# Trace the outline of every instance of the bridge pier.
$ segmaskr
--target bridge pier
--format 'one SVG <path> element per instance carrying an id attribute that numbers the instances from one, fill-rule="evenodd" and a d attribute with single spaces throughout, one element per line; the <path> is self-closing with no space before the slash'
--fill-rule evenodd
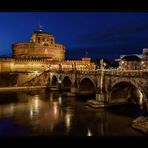
<path id="1" fill-rule="evenodd" d="M 105 102 L 105 95 L 102 93 L 96 93 L 96 100 L 99 102 Z"/>
<path id="2" fill-rule="evenodd" d="M 76 94 L 78 92 L 78 88 L 74 87 L 73 86 L 70 90 L 71 93 Z"/>
<path id="3" fill-rule="evenodd" d="M 103 104 L 107 103 L 108 98 L 107 100 L 108 97 L 106 92 L 105 94 L 104 91 L 101 89 L 103 88 L 97 87 L 96 92 L 96 101 L 100 103 L 104 103 Z"/>

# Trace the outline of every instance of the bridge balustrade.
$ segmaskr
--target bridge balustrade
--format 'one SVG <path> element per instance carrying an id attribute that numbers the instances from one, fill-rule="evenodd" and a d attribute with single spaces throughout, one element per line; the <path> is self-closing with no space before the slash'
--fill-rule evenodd
<path id="1" fill-rule="evenodd" d="M 123 77 L 121 76 L 126 77 L 148 77 L 148 70 L 128 70 L 124 71 L 126 70 L 111 69 L 103 69 L 105 70 L 98 69 L 95 71 L 87 71 L 83 70 L 79 71 L 81 70 L 77 70 L 66 68 L 59 69 L 57 68 L 53 68 L 48 71 L 51 71 L 63 73 L 71 73 L 86 74 L 94 74 L 101 75 L 102 73 L 102 72 L 106 75 L 118 76 Z"/>
<path id="2" fill-rule="evenodd" d="M 96 71 L 80 71 L 81 74 L 96 74 Z"/>
<path id="3" fill-rule="evenodd" d="M 110 69 L 106 70 L 103 70 L 104 74 L 107 75 L 111 75 L 116 76 L 114 75 L 121 76 L 135 77 L 139 76 L 138 77 L 148 76 L 148 71 L 146 70 L 130 70 L 124 71 L 115 69 L 109 70 Z M 101 70 L 97 70 L 97 74 L 101 74 Z"/>

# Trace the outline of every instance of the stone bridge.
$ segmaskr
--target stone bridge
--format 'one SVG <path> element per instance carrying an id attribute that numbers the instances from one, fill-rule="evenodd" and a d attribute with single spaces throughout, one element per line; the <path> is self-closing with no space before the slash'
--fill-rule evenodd
<path id="1" fill-rule="evenodd" d="M 109 104 L 117 104 L 129 102 L 132 102 L 140 104 L 148 104 L 148 79 L 147 81 L 148 75 L 148 71 L 138 70 L 118 71 L 120 70 L 110 70 L 88 71 L 65 71 L 60 70 L 56 71 L 47 71 L 43 72 L 40 76 L 38 76 L 42 81 L 42 85 L 45 85 L 51 89 L 59 90 L 68 91 L 73 94 L 80 95 L 95 95 L 95 99 L 102 102 Z M 39 80 L 34 79 L 34 81 L 39 83 Z M 37 83 L 32 84 L 37 85 Z"/>

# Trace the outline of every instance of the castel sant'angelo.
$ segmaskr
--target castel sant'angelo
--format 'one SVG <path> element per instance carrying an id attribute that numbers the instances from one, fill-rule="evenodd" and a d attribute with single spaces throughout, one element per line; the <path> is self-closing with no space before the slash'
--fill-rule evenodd
<path id="1" fill-rule="evenodd" d="M 14 43 L 12 46 L 12 57 L 4 57 L 0 58 L 0 87 L 11 86 L 23 86 L 24 83 L 30 80 L 39 75 L 43 72 L 49 70 L 56 70 L 60 69 L 65 70 L 71 70 L 74 68 L 78 70 L 95 70 L 96 66 L 96 65 L 89 60 L 91 59 L 86 57 L 81 60 L 65 60 L 65 56 L 66 50 L 64 46 L 65 45 L 55 43 L 55 38 L 52 34 L 45 32 L 42 31 L 42 26 L 41 28 L 40 26 L 39 31 L 33 32 L 32 36 L 29 42 Z"/>
<path id="2" fill-rule="evenodd" d="M 42 59 L 50 61 L 64 61 L 65 59 L 65 47 L 63 45 L 55 43 L 55 39 L 53 35 L 45 32 L 44 31 L 43 33 L 41 28 L 40 31 L 36 32 L 33 33 L 32 36 L 30 40 L 30 42 L 24 42 L 13 44 L 12 51 L 13 49 L 13 58 L 18 59 Z"/>

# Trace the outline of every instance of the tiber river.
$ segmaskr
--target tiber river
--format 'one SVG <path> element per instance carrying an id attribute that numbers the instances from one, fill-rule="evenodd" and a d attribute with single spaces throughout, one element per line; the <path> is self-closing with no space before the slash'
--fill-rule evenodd
<path id="1" fill-rule="evenodd" d="M 56 92 L 51 92 L 43 90 L 16 92 L 0 92 L 0 137 L 7 136 L 36 136 L 63 137 L 67 136 L 78 137 L 93 136 L 97 137 L 102 136 L 145 136 L 144 134 L 132 128 L 131 125 L 132 120 L 142 113 L 139 109 L 133 106 L 126 106 L 110 108 L 100 108 L 98 109 L 92 108 L 86 105 L 86 99 L 82 98 L 74 97 L 63 97 L 60 93 Z"/>

